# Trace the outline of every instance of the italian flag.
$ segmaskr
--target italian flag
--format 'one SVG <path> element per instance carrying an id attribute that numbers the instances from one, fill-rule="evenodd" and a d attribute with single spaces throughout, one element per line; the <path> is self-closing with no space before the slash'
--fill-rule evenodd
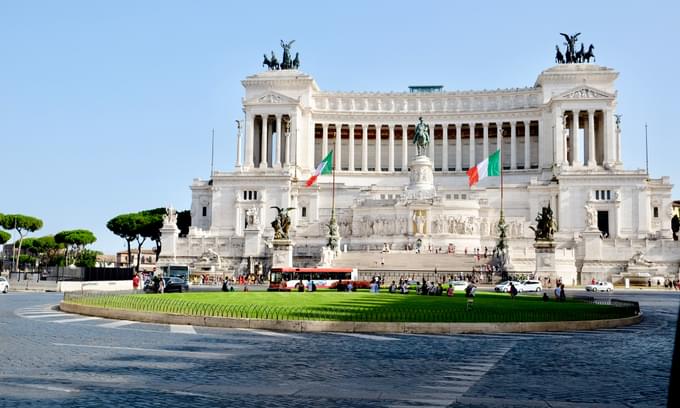
<path id="1" fill-rule="evenodd" d="M 311 177 L 306 181 L 306 187 L 309 187 L 313 185 L 318 177 L 318 176 L 322 175 L 331 174 L 332 170 L 333 156 L 333 150 L 331 150 L 322 161 L 318 164 Z"/>
<path id="2" fill-rule="evenodd" d="M 475 166 L 469 169 L 467 173 L 469 180 L 469 186 L 472 186 L 488 176 L 499 176 L 501 171 L 500 162 L 500 150 L 497 150 L 487 158 Z"/>

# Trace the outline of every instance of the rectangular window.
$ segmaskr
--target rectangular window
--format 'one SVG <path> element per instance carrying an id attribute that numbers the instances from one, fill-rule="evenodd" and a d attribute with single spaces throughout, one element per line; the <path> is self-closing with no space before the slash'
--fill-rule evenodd
<path id="1" fill-rule="evenodd" d="M 454 199 L 457 200 L 459 199 L 459 194 L 454 194 Z"/>
<path id="2" fill-rule="evenodd" d="M 653 214 L 654 218 L 658 218 L 659 216 L 659 211 L 658 207 L 653 207 Z"/>
<path id="3" fill-rule="evenodd" d="M 446 199 L 449 200 L 451 199 L 451 194 L 446 194 Z"/>
<path id="4" fill-rule="evenodd" d="M 208 207 L 204 206 L 202 208 L 202 215 L 203 217 L 207 216 L 207 208 Z"/>
<path id="5" fill-rule="evenodd" d="M 306 207 L 302 207 L 301 212 L 301 216 L 303 217 L 307 217 L 307 209 Z"/>
<path id="6" fill-rule="evenodd" d="M 253 196 L 254 198 L 252 199 L 257 200 L 257 193 L 259 192 L 255 191 L 254 190 Z"/>
<path id="7" fill-rule="evenodd" d="M 462 200 L 466 200 L 467 199 L 467 195 L 465 194 L 461 194 L 461 198 Z"/>
<path id="8" fill-rule="evenodd" d="M 598 190 L 596 190 L 596 200 L 600 200 L 600 191 Z"/>
<path id="9" fill-rule="evenodd" d="M 606 191 L 607 195 L 607 200 L 611 200 L 611 190 L 608 190 Z"/>
<path id="10" fill-rule="evenodd" d="M 248 192 L 247 191 L 243 191 L 243 199 L 246 200 L 248 199 L 247 194 L 248 196 Z"/>

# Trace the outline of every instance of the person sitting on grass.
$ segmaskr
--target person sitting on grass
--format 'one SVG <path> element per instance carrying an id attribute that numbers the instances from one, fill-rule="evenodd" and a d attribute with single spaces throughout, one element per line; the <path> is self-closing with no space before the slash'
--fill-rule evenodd
<path id="1" fill-rule="evenodd" d="M 389 287 L 389 293 L 396 293 L 396 286 L 395 281 L 392 281 L 391 285 Z"/>
<path id="2" fill-rule="evenodd" d="M 549 295 L 548 297 L 547 292 L 546 294 L 544 291 L 543 296 L 542 298 L 544 302 L 548 302 L 549 300 Z"/>
<path id="3" fill-rule="evenodd" d="M 469 283 L 465 290 L 465 297 L 471 298 L 474 297 L 476 289 L 476 286 L 471 282 L 469 282 Z"/>
<path id="4" fill-rule="evenodd" d="M 348 282 L 348 283 L 346 287 L 348 292 L 350 292 L 354 291 L 354 287 L 352 281 Z"/>

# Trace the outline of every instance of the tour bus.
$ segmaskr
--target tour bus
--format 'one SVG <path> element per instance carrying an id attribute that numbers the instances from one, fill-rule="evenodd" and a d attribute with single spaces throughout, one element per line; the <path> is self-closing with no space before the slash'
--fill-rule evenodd
<path id="1" fill-rule="evenodd" d="M 189 276 L 189 267 L 184 265 L 169 265 L 161 267 L 161 270 L 164 277 L 175 277 L 180 278 L 188 282 Z"/>
<path id="2" fill-rule="evenodd" d="M 304 268 L 285 267 L 281 268 L 271 268 L 270 277 L 269 291 L 289 291 L 299 285 L 300 280 L 306 288 L 310 280 L 313 281 L 317 288 L 328 288 L 338 281 L 356 281 L 358 278 L 358 273 L 356 269 L 350 268 L 333 267 L 319 268 Z"/>

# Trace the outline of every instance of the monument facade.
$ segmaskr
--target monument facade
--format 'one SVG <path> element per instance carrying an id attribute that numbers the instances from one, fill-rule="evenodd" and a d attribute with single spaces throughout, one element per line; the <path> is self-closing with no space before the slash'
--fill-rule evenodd
<path id="1" fill-rule="evenodd" d="M 291 57 L 291 43 L 282 42 L 285 67 L 264 54 L 267 69 L 242 80 L 244 120 L 239 125 L 234 146 L 237 150 L 234 170 L 214 172 L 210 180 L 195 179 L 192 184 L 192 226 L 187 237 L 164 236 L 162 262 L 188 263 L 211 248 L 233 271 L 243 273 L 252 262 L 262 262 L 267 269 L 277 229 L 269 223 L 278 216 L 272 207 L 291 208 L 287 233 L 296 266 L 318 264 L 322 248 L 326 245 L 333 200 L 331 176 L 321 176 L 311 188 L 304 185 L 317 164 L 333 148 L 335 179 L 335 216 L 343 247 L 350 251 L 381 250 L 386 243 L 393 250 L 412 249 L 417 241 L 445 249 L 451 243 L 460 248 L 493 248 L 498 234 L 496 227 L 500 214 L 499 177 L 489 177 L 470 189 L 465 171 L 500 148 L 504 180 L 504 210 L 508 239 L 509 271 L 532 273 L 536 270 L 533 232 L 529 229 L 535 215 L 544 207 L 552 208 L 557 226 L 554 236 L 555 262 L 572 267 L 579 280 L 608 279 L 625 272 L 631 258 L 638 252 L 644 253 L 657 274 L 677 276 L 680 248 L 671 238 L 672 186 L 668 177 L 653 178 L 640 169 L 626 169 L 621 157 L 622 125 L 617 114 L 617 94 L 615 82 L 619 74 L 614 69 L 587 62 L 595 58 L 575 51 L 576 36 L 568 36 L 570 44 L 558 64 L 541 72 L 532 87 L 476 91 L 445 91 L 440 87 L 411 87 L 409 92 L 332 92 L 322 90 L 312 76 L 300 70 L 300 54 Z M 413 143 L 423 130 L 427 130 L 428 144 Z"/>

